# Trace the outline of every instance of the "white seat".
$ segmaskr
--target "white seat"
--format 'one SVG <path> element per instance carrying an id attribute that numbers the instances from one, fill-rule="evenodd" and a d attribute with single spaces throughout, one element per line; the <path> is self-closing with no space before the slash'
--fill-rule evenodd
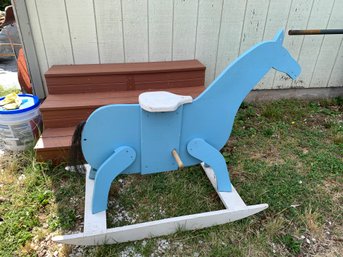
<path id="1" fill-rule="evenodd" d="M 139 95 L 139 103 L 142 109 L 149 112 L 170 112 L 174 111 L 180 106 L 186 103 L 190 103 L 194 100 L 191 96 L 187 96 L 179 95 L 164 91 L 158 91 L 154 92 L 146 92 Z"/>

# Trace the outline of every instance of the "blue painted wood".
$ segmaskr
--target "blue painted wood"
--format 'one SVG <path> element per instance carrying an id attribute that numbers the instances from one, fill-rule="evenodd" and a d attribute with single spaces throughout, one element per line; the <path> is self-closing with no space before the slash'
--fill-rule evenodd
<path id="1" fill-rule="evenodd" d="M 95 183 L 92 201 L 92 214 L 103 211 L 107 209 L 108 196 L 111 184 L 113 180 L 133 163 L 136 157 L 136 153 L 131 147 L 123 146 L 116 149 L 113 153 L 99 168 L 96 173 L 95 179 Z"/>
<path id="2" fill-rule="evenodd" d="M 182 106 L 182 114 L 181 121 L 175 118 L 172 125 L 158 124 L 159 120 L 164 123 L 173 113 L 159 113 L 158 119 L 150 119 L 155 123 L 156 127 L 149 123 L 137 104 L 117 105 L 110 105 L 102 107 L 93 112 L 86 122 L 82 135 L 82 149 L 86 160 L 93 168 L 98 169 L 108 158 L 112 158 L 113 150 L 121 146 L 130 146 L 137 154 L 136 160 L 122 173 L 146 173 L 166 171 L 171 168 L 176 169 L 170 158 L 172 149 L 167 149 L 175 146 L 185 166 L 197 165 L 202 161 L 188 153 L 187 146 L 195 137 L 201 139 L 218 151 L 225 145 L 231 133 L 235 116 L 242 101 L 253 88 L 271 68 L 287 73 L 293 80 L 300 74 L 301 68 L 282 45 L 284 34 L 281 29 L 272 40 L 259 43 L 242 55 L 225 69 L 207 88 L 203 93 L 190 104 Z M 226 190 L 230 182 L 228 178 L 221 177 L 217 179 L 218 185 Z M 214 156 L 214 157 L 205 163 L 218 165 Z M 95 187 L 101 186 L 96 183 Z"/>
<path id="3" fill-rule="evenodd" d="M 160 113 L 156 112 L 148 112 L 141 109 L 141 163 L 142 161 L 141 173 L 146 174 L 174 170 L 178 168 L 177 164 L 171 153 L 173 149 L 179 152 L 179 147 L 181 132 L 182 110 L 182 106 L 173 112 Z"/>
<path id="4" fill-rule="evenodd" d="M 217 182 L 217 190 L 220 192 L 231 192 L 231 184 L 229 174 L 224 157 L 222 155 L 218 150 L 200 138 L 196 138 L 191 140 L 187 146 L 187 152 L 195 158 L 202 162 L 204 162 L 212 168 L 215 174 Z"/>

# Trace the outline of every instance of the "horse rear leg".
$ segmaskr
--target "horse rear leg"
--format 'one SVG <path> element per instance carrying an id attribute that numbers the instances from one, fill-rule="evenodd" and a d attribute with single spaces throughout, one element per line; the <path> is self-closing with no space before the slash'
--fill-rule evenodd
<path id="1" fill-rule="evenodd" d="M 197 159 L 204 162 L 207 165 L 211 166 L 215 174 L 217 183 L 217 188 L 219 192 L 232 192 L 231 185 L 229 174 L 226 164 L 225 160 L 221 153 L 215 148 L 199 137 L 195 139 L 191 140 L 187 146 L 188 153 Z"/>
<path id="2" fill-rule="evenodd" d="M 94 214 L 103 211 L 107 209 L 108 196 L 112 181 L 121 173 L 131 165 L 135 161 L 136 157 L 136 152 L 132 148 L 127 146 L 123 146 L 116 149 L 112 155 L 97 169 L 95 177 L 94 188 L 92 202 L 92 213 Z"/>

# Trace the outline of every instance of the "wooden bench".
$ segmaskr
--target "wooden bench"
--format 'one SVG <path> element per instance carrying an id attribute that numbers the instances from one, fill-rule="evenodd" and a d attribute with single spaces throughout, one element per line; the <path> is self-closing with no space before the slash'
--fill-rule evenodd
<path id="1" fill-rule="evenodd" d="M 127 104 L 138 103 L 138 97 L 142 92 L 163 90 L 182 95 L 189 95 L 195 98 L 204 90 L 205 66 L 196 60 L 188 60 L 184 61 L 157 62 L 143 63 L 111 64 L 71 65 L 60 65 L 52 66 L 45 74 L 49 95 L 43 103 L 40 109 L 43 117 L 44 127 L 44 131 L 37 143 L 35 147 L 38 160 L 43 161 L 52 160 L 55 164 L 66 160 L 68 155 L 72 135 L 77 124 L 82 121 L 87 119 L 90 114 L 97 108 L 104 105 L 113 104 Z"/>

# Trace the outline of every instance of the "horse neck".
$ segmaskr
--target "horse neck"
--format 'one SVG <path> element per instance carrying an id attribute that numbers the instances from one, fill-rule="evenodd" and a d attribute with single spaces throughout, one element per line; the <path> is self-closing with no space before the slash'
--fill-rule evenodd
<path id="1" fill-rule="evenodd" d="M 269 70 L 272 66 L 269 62 L 273 59 L 268 56 L 273 56 L 272 51 L 275 48 L 269 47 L 271 43 L 261 43 L 250 50 L 240 57 L 225 69 L 207 88 L 195 101 L 206 102 L 213 101 L 213 104 L 228 106 L 232 111 L 232 108 L 238 109 L 243 100 L 247 95 Z"/>

